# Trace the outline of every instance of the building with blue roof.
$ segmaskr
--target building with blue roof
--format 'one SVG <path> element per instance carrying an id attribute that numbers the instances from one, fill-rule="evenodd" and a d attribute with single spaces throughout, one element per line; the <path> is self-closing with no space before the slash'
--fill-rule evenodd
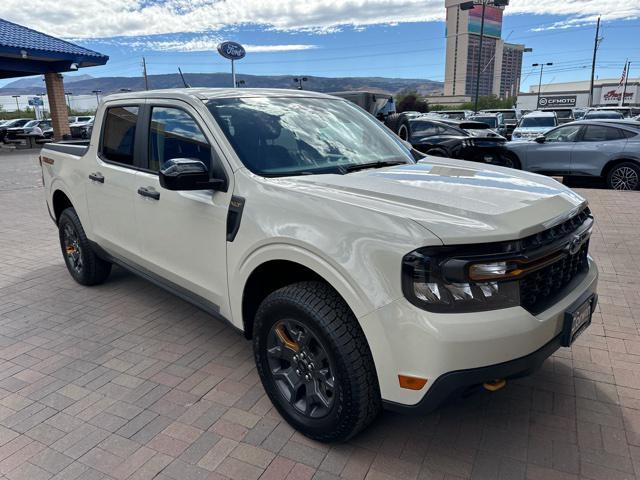
<path id="1" fill-rule="evenodd" d="M 70 133 L 67 120 L 68 114 L 64 91 L 62 73 L 76 70 L 87 67 L 104 65 L 110 57 L 75 44 L 2 19 L 0 19 L 0 79 L 37 75 L 44 75 L 54 131 L 54 138 L 59 139 Z"/>

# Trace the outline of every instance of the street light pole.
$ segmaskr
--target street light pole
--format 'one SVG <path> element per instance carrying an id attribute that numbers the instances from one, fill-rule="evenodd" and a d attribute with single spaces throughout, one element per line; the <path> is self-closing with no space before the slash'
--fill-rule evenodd
<path id="1" fill-rule="evenodd" d="M 102 93 L 102 90 L 93 90 L 92 93 L 93 93 L 97 96 L 96 97 L 97 104 L 99 104 L 99 94 Z"/>
<path id="2" fill-rule="evenodd" d="M 536 109 L 540 107 L 541 88 L 542 78 L 543 74 L 544 66 L 552 66 L 553 64 L 552 62 L 548 62 L 546 63 L 536 63 L 532 64 L 532 67 L 535 67 L 540 66 L 540 72 L 538 89 L 537 96 L 537 102 Z"/>
<path id="3" fill-rule="evenodd" d="M 476 84 L 475 95 L 475 99 L 474 112 L 478 112 L 480 80 L 481 75 L 482 55 L 482 51 L 484 36 L 485 10 L 486 11 L 487 0 L 482 0 L 482 6 L 481 23 L 479 45 L 477 64 Z"/>
<path id="4" fill-rule="evenodd" d="M 67 104 L 69 111 L 69 113 L 71 113 L 71 109 L 70 96 L 74 93 L 70 92 L 65 92 L 65 95 L 67 99 Z"/>
<path id="5" fill-rule="evenodd" d="M 478 52 L 476 78 L 475 98 L 474 111 L 478 111 L 480 91 L 479 92 L 482 69 L 482 52 L 484 40 L 484 31 L 486 8 L 488 5 L 496 7 L 504 7 L 509 4 L 509 0 L 473 0 L 460 3 L 459 8 L 464 11 L 474 10 L 475 6 L 482 6 L 481 18 L 480 34 Z"/>
<path id="6" fill-rule="evenodd" d="M 20 98 L 20 95 L 12 95 L 13 99 L 14 97 L 16 101 L 17 111 L 19 114 L 20 110 L 18 98 Z"/>

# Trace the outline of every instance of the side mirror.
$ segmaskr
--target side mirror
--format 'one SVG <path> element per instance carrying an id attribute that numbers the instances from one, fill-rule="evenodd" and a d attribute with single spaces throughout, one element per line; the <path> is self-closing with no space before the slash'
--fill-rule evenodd
<path id="1" fill-rule="evenodd" d="M 546 142 L 546 137 L 543 135 L 541 135 L 537 137 L 536 136 L 535 140 L 537 143 L 542 144 Z"/>
<path id="2" fill-rule="evenodd" d="M 225 191 L 227 187 L 226 179 L 210 178 L 209 172 L 205 164 L 199 160 L 187 158 L 176 158 L 170 160 L 165 163 L 159 174 L 160 185 L 165 189 L 174 191 L 205 190 L 209 189 Z"/>

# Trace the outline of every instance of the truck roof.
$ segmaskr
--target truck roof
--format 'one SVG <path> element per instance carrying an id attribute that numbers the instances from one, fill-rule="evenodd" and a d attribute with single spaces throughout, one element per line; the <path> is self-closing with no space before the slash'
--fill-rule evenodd
<path id="1" fill-rule="evenodd" d="M 105 100 L 117 100 L 155 98 L 184 98 L 198 99 L 202 101 L 219 98 L 283 97 L 314 98 L 336 98 L 326 94 L 305 90 L 266 88 L 175 88 L 171 89 L 163 89 L 121 93 L 112 94 L 105 97 Z"/>

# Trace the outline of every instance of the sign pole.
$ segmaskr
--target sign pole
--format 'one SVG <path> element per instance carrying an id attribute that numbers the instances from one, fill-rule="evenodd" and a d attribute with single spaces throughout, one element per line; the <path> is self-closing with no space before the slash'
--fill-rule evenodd
<path id="1" fill-rule="evenodd" d="M 231 72 L 232 76 L 233 88 L 237 88 L 237 85 L 235 69 L 235 61 L 244 58 L 246 54 L 244 47 L 236 42 L 227 41 L 220 43 L 217 47 L 218 53 L 223 57 L 231 61 Z"/>
<path id="2" fill-rule="evenodd" d="M 236 88 L 236 80 L 235 67 L 235 63 L 234 59 L 231 59 L 232 78 L 233 84 L 233 88 Z"/>

